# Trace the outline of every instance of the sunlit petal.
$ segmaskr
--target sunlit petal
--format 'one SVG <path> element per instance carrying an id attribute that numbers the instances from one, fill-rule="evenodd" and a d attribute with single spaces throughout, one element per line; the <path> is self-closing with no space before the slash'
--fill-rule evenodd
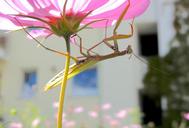
<path id="1" fill-rule="evenodd" d="M 4 20 L 1 21 L 0 29 L 7 30 L 13 30 L 18 29 L 23 26 L 27 27 L 28 26 L 39 26 L 48 27 L 48 24 L 45 23 L 40 20 L 32 19 L 33 16 L 34 17 L 44 20 L 47 22 L 52 22 L 52 18 L 54 23 L 58 23 L 54 20 L 58 20 L 61 16 L 64 7 L 65 1 L 66 0 L 4 0 L 0 2 L 0 7 L 4 9 L 0 9 L 0 18 Z M 117 20 L 128 4 L 128 0 L 98 0 L 100 1 L 94 0 L 68 0 L 67 4 L 66 5 L 66 10 L 65 14 L 68 14 L 71 19 L 75 19 L 73 18 L 74 16 L 77 21 L 80 16 L 81 20 L 83 16 L 89 12 L 92 11 L 92 13 L 90 14 L 81 21 L 80 25 L 85 25 L 91 22 L 93 22 L 93 23 L 89 25 L 89 26 L 94 28 L 111 26 L 115 24 Z M 124 19 L 131 19 L 143 13 L 147 8 L 150 2 L 149 0 L 130 0 L 130 5 L 128 11 L 124 17 Z M 28 16 L 32 18 L 26 18 L 10 15 L 7 14 L 20 14 Z M 22 23 L 20 24 L 14 20 L 15 17 Z M 102 19 L 102 21 L 94 22 L 95 21 L 100 19 Z"/>

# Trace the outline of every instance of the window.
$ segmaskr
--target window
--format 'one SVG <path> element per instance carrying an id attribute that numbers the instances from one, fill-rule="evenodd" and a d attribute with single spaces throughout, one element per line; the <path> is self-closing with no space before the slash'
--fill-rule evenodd
<path id="1" fill-rule="evenodd" d="M 24 98 L 31 98 L 35 93 L 35 87 L 37 83 L 37 75 L 36 71 L 33 71 L 29 72 L 25 72 L 24 75 L 24 84 L 23 91 L 24 89 L 23 94 Z"/>
<path id="2" fill-rule="evenodd" d="M 139 38 L 140 40 L 140 53 L 141 55 L 146 57 L 153 56 L 157 56 L 158 54 L 158 40 L 157 33 L 152 33 L 148 34 L 140 34 Z"/>
<path id="3" fill-rule="evenodd" d="M 73 95 L 76 96 L 94 96 L 98 95 L 97 77 L 97 68 L 93 68 L 88 70 L 87 70 L 79 74 L 73 78 L 73 83 L 72 81 L 73 89 Z"/>
<path id="4" fill-rule="evenodd" d="M 141 110 L 143 114 L 142 121 L 142 123 L 146 125 L 147 124 L 151 122 L 152 122 L 156 125 L 154 126 L 161 126 L 162 122 L 162 116 L 161 101 L 161 97 L 157 95 L 158 96 L 152 96 L 148 94 L 143 90 L 140 90 L 139 94 L 140 98 L 140 104 Z"/>

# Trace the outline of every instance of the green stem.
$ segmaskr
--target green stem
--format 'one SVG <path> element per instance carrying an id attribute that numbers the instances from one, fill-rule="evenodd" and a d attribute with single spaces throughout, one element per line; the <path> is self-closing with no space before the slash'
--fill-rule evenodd
<path id="1" fill-rule="evenodd" d="M 67 53 L 65 66 L 64 70 L 65 68 L 64 76 L 62 80 L 61 87 L 61 89 L 59 97 L 59 104 L 58 113 L 57 128 L 62 128 L 62 119 L 64 104 L 65 95 L 67 82 L 67 78 L 69 70 L 70 60 L 70 49 L 69 38 L 66 38 Z"/>

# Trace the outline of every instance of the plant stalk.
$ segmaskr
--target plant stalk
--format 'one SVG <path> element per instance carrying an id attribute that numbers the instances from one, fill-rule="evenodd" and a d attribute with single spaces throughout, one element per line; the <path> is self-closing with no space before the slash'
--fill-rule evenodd
<path id="1" fill-rule="evenodd" d="M 66 42 L 67 49 L 67 53 L 64 71 L 65 71 L 64 73 L 64 77 L 63 77 L 61 85 L 61 89 L 59 97 L 59 101 L 58 114 L 57 124 L 57 128 L 62 128 L 63 114 L 64 102 L 66 89 L 67 83 L 67 78 L 69 70 L 70 60 L 71 56 L 70 58 L 70 45 L 69 38 L 65 38 Z"/>

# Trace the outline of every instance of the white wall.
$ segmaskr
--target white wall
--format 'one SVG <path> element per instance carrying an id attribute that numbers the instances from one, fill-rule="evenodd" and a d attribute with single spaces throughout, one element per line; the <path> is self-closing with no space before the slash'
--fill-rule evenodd
<path id="1" fill-rule="evenodd" d="M 158 0 L 158 4 L 157 2 L 158 8 L 158 12 L 157 10 L 158 16 L 158 26 L 159 42 L 159 50 L 160 56 L 163 56 L 167 54 L 170 48 L 170 44 L 172 39 L 173 39 L 175 32 L 173 25 L 174 15 L 174 0 L 173 1 L 167 0 L 169 1 L 165 0 Z"/>

